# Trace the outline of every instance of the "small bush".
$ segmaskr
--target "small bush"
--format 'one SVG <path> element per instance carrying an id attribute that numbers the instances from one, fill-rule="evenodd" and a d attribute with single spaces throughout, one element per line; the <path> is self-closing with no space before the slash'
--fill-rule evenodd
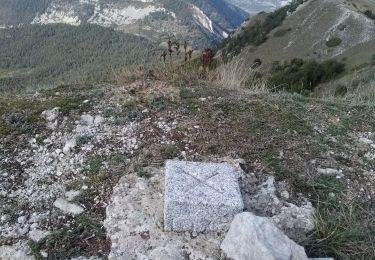
<path id="1" fill-rule="evenodd" d="M 95 175 L 99 173 L 100 170 L 103 165 L 103 163 L 102 159 L 98 158 L 90 158 L 86 163 L 85 171 L 89 174 L 91 175 Z"/>
<path id="2" fill-rule="evenodd" d="M 163 145 L 160 149 L 160 153 L 162 158 L 165 159 L 172 159 L 178 156 L 178 154 L 179 150 L 177 146 L 171 144 L 169 145 Z"/>
<path id="3" fill-rule="evenodd" d="M 86 135 L 78 136 L 76 139 L 76 143 L 78 147 L 82 146 L 88 143 L 92 138 L 92 136 L 90 135 L 84 134 Z"/>
<path id="4" fill-rule="evenodd" d="M 326 42 L 326 46 L 330 48 L 336 47 L 340 45 L 342 42 L 342 40 L 340 38 L 336 37 L 330 39 Z"/>
<path id="5" fill-rule="evenodd" d="M 147 105 L 151 108 L 159 110 L 163 110 L 166 106 L 166 103 L 169 101 L 165 99 L 167 98 L 160 96 L 162 97 L 155 95 L 157 94 L 149 94 L 147 97 Z"/>
<path id="6" fill-rule="evenodd" d="M 340 31 L 344 31 L 347 27 L 348 26 L 344 24 L 340 24 L 338 27 L 338 28 Z"/>
<path id="7" fill-rule="evenodd" d="M 366 14 L 366 17 L 371 18 L 369 19 L 375 20 L 375 14 L 370 10 L 366 10 L 364 13 L 365 16 Z"/>
<path id="8" fill-rule="evenodd" d="M 280 29 L 274 33 L 274 37 L 282 37 L 292 30 L 293 29 L 289 28 L 287 29 Z"/>
<path id="9" fill-rule="evenodd" d="M 346 86 L 342 85 L 338 85 L 335 90 L 335 94 L 334 92 L 335 97 L 343 97 L 347 94 L 348 90 Z"/>

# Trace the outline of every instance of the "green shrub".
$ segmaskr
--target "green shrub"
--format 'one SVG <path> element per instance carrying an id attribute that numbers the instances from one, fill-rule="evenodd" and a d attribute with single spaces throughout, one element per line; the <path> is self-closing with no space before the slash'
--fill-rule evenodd
<path id="1" fill-rule="evenodd" d="M 169 144 L 167 144 L 160 147 L 160 153 L 162 158 L 165 159 L 172 159 L 178 156 L 179 150 L 177 146 L 175 145 Z"/>
<path id="2" fill-rule="evenodd" d="M 292 30 L 293 29 L 290 28 L 286 29 L 281 29 L 277 30 L 274 34 L 274 37 L 282 37 Z"/>
<path id="3" fill-rule="evenodd" d="M 326 42 L 326 46 L 330 48 L 336 47 L 340 45 L 342 42 L 342 40 L 340 38 L 336 37 L 330 39 Z"/>
<path id="4" fill-rule="evenodd" d="M 346 86 L 342 85 L 338 85 L 335 90 L 334 96 L 335 95 L 337 97 L 343 97 L 347 94 L 348 90 Z"/>
<path id="5" fill-rule="evenodd" d="M 98 174 L 101 168 L 104 164 L 103 160 L 100 158 L 90 158 L 90 159 L 86 161 L 85 172 L 86 172 L 90 175 L 94 175 Z"/>
<path id="6" fill-rule="evenodd" d="M 375 20 L 375 14 L 370 10 L 366 10 L 364 13 L 365 16 L 366 14 L 366 17 L 371 18 L 369 19 Z"/>
<path id="7" fill-rule="evenodd" d="M 278 89 L 282 89 L 287 90 L 293 92 L 297 92 L 302 93 L 312 91 L 319 84 L 326 81 L 333 79 L 345 70 L 345 65 L 333 60 L 329 60 L 322 63 L 317 63 L 319 62 L 313 60 L 307 61 L 300 59 L 294 59 L 291 61 L 283 65 L 276 67 L 270 79 L 270 83 Z"/>
<path id="8" fill-rule="evenodd" d="M 154 94 L 149 94 L 147 97 L 147 105 L 151 108 L 161 110 L 165 108 L 168 101 L 166 98 L 158 96 Z"/>
<path id="9" fill-rule="evenodd" d="M 91 135 L 83 134 L 85 135 L 78 136 L 76 139 L 76 143 L 78 147 L 82 146 L 88 143 L 89 143 L 89 142 L 92 138 L 92 136 Z"/>

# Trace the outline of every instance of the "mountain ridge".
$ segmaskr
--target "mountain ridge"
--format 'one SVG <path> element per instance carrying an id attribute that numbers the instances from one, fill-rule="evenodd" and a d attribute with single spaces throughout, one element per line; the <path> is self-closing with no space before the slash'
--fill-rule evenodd
<path id="1" fill-rule="evenodd" d="M 25 0 L 17 0 L 13 2 L 9 0 L 1 0 L 4 6 L 0 14 L 0 23 L 1 27 L 17 26 L 27 24 L 40 24 L 63 23 L 77 26 L 86 23 L 95 24 L 134 34 L 139 34 L 155 40 L 168 37 L 168 35 L 175 35 L 180 38 L 185 38 L 191 41 L 193 45 L 201 46 L 219 42 L 240 25 L 248 16 L 245 11 L 223 0 L 212 0 L 208 1 L 198 0 L 130 0 L 124 1 L 114 0 L 110 1 L 100 0 L 73 0 L 69 1 L 53 0 L 44 0 L 37 3 L 31 3 Z"/>

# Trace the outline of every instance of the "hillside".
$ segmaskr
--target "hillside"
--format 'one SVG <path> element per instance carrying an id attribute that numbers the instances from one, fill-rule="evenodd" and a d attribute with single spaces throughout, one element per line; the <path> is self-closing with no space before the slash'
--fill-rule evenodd
<path id="1" fill-rule="evenodd" d="M 75 0 L 71 1 L 51 0 L 32 2 L 24 0 L 1 0 L 2 9 L 0 13 L 0 26 L 16 26 L 20 24 L 40 24 L 63 23 L 73 25 L 78 25 L 88 23 L 108 27 L 135 34 L 140 34 L 159 41 L 173 34 L 182 39 L 189 39 L 194 46 L 203 46 L 221 40 L 247 18 L 247 14 L 240 9 L 222 0 L 209 1 L 195 0 L 168 0 L 146 1 L 133 0 L 121 1 L 110 1 L 106 0 L 94 1 L 85 1 Z"/>
<path id="2" fill-rule="evenodd" d="M 82 81 L 96 82 L 106 80 L 114 69 L 128 65 L 142 64 L 151 59 L 154 46 L 151 42 L 143 38 L 92 25 L 73 26 L 59 24 L 61 25 L 36 25 L 17 28 L 0 30 L 0 90 L 39 87 L 46 85 Z"/>
<path id="3" fill-rule="evenodd" d="M 375 26 L 374 17 L 370 14 L 375 13 L 375 2 L 365 0 L 357 1 L 346 1 L 318 0 L 316 1 L 295 1 L 295 4 L 286 7 L 269 14 L 261 14 L 253 18 L 228 41 L 223 49 L 224 56 L 235 56 L 241 53 L 238 57 L 242 57 L 248 61 L 247 66 L 251 66 L 255 59 L 260 59 L 262 63 L 262 72 L 269 71 L 279 64 L 290 61 L 295 58 L 301 58 L 307 60 L 323 61 L 333 59 L 346 65 L 346 74 L 353 78 L 358 74 L 368 74 L 367 70 L 371 70 L 372 56 L 375 52 Z M 350 81 L 346 80 L 345 88 L 351 89 Z M 370 77 L 365 84 L 372 82 Z"/>

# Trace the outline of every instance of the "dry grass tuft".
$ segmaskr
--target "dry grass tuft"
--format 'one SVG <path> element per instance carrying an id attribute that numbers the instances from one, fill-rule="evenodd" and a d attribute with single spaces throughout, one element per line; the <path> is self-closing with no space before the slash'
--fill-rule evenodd
<path id="1" fill-rule="evenodd" d="M 312 240 L 307 247 L 308 251 L 313 251 L 315 256 L 333 256 L 337 259 L 372 259 L 375 254 L 375 225 L 373 212 L 371 213 L 370 209 L 357 204 L 332 202 L 319 202 L 317 206 L 316 219 L 316 226 L 315 231 L 311 236 Z"/>
<path id="2" fill-rule="evenodd" d="M 230 89 L 247 89 L 255 93 L 267 93 L 270 91 L 267 87 L 267 81 L 261 78 L 262 76 L 257 69 L 254 69 L 246 65 L 245 60 L 237 59 L 227 63 L 220 66 L 215 70 L 211 72 L 210 77 L 210 81 L 215 85 L 223 88 Z"/>

